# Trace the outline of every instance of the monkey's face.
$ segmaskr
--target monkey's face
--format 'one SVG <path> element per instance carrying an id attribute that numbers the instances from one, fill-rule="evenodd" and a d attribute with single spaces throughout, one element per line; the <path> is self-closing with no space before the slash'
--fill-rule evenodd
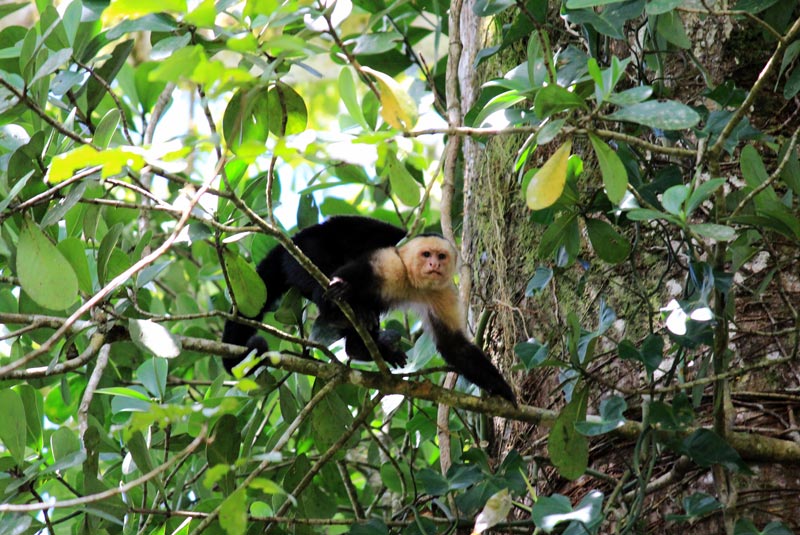
<path id="1" fill-rule="evenodd" d="M 441 238 L 430 236 L 416 238 L 408 242 L 403 248 L 403 258 L 411 283 L 418 289 L 435 289 L 444 287 L 451 284 L 456 264 L 455 251 L 448 241 Z"/>

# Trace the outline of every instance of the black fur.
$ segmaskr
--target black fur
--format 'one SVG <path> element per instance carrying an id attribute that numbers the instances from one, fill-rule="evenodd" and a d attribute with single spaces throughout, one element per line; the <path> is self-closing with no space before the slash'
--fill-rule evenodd
<path id="1" fill-rule="evenodd" d="M 297 233 L 292 240 L 326 276 L 332 277 L 337 270 L 348 264 L 366 257 L 374 250 L 395 245 L 406 235 L 404 229 L 370 218 L 355 216 L 336 216 L 320 224 L 311 226 Z M 266 312 L 274 307 L 291 286 L 297 288 L 303 296 L 318 305 L 320 313 L 319 321 L 337 330 L 346 338 L 346 351 L 350 357 L 359 360 L 369 360 L 369 354 L 361 339 L 340 311 L 337 305 L 324 297 L 325 289 L 281 246 L 277 246 L 257 265 L 257 272 L 266 285 L 267 300 L 261 312 L 252 319 L 261 320 Z M 240 358 L 224 359 L 224 365 L 229 372 L 254 348 L 263 353 L 267 347 L 266 341 L 256 334 L 256 328 L 229 320 L 225 324 L 222 342 L 249 347 Z M 383 341 L 379 331 L 379 316 L 385 311 L 377 301 L 352 303 L 375 340 L 388 363 L 399 365 L 405 362 L 405 355 Z M 375 285 L 376 281 L 367 279 L 356 279 L 366 284 Z M 371 270 L 364 270 L 364 277 L 371 276 Z M 367 262 L 361 261 L 360 265 L 368 266 Z"/>
<path id="2" fill-rule="evenodd" d="M 436 346 L 445 361 L 466 379 L 493 395 L 499 395 L 517 406 L 516 398 L 512 389 L 488 357 L 460 331 L 452 330 L 434 316 L 429 318 Z"/>

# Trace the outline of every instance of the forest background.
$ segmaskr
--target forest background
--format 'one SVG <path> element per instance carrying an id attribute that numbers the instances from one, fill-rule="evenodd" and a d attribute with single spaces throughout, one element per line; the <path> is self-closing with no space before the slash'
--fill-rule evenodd
<path id="1" fill-rule="evenodd" d="M 800 131 L 800 6 L 797 0 L 507 0 L 401 1 L 221 0 L 41 0 L 0 5 L 0 331 L 0 535 L 80 533 L 428 533 L 479 532 L 800 534 L 800 433 L 797 426 L 800 330 L 800 167 L 796 140 Z M 515 408 L 450 375 L 413 313 L 392 313 L 385 324 L 402 333 L 410 365 L 391 374 L 373 364 L 340 365 L 341 348 L 309 341 L 315 309 L 290 294 L 262 325 L 270 341 L 269 367 L 226 375 L 220 359 L 242 351 L 218 342 L 223 324 L 234 310 L 250 316 L 266 298 L 253 266 L 278 242 L 291 250 L 291 233 L 338 214 L 370 215 L 416 232 L 437 230 L 460 245 L 460 292 L 469 309 L 470 332 L 512 383 L 521 403 Z"/>

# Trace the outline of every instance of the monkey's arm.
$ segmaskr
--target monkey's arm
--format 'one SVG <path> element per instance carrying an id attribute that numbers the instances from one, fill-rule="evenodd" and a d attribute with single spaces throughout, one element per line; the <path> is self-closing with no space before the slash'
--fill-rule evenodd
<path id="1" fill-rule="evenodd" d="M 467 339 L 464 333 L 459 329 L 454 329 L 448 326 L 437 317 L 430 315 L 429 322 L 432 329 L 437 348 L 446 362 L 454 367 L 456 371 L 474 384 L 491 394 L 501 396 L 517 406 L 516 398 L 512 389 L 484 352 Z"/>

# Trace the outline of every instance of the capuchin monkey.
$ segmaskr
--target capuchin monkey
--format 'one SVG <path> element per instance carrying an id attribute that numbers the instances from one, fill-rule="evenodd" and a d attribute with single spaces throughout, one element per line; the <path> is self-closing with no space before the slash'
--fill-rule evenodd
<path id="1" fill-rule="evenodd" d="M 293 237 L 293 242 L 331 280 L 328 288 L 322 288 L 282 246 L 275 247 L 257 267 L 257 271 L 267 287 L 267 303 L 255 319 L 260 320 L 291 287 L 297 288 L 303 296 L 315 303 L 319 310 L 317 323 L 339 338 L 344 338 L 346 354 L 353 360 L 371 360 L 371 356 L 360 336 L 344 316 L 335 301 L 347 302 L 374 339 L 382 357 L 393 366 L 405 365 L 406 355 L 394 347 L 392 336 L 386 331 L 380 331 L 380 316 L 389 310 L 409 308 L 418 311 L 444 360 L 468 380 L 493 395 L 499 395 L 516 405 L 516 399 L 512 389 L 486 355 L 466 337 L 464 313 L 453 278 L 456 267 L 456 252 L 452 244 L 437 234 L 422 234 L 399 246 L 395 246 L 405 235 L 405 230 L 374 219 L 357 216 L 335 216 L 323 223 L 303 229 Z M 223 360 L 228 372 L 254 348 L 260 353 L 268 350 L 267 342 L 252 327 L 228 320 L 225 325 L 222 342 L 248 347 L 242 357 Z"/>

